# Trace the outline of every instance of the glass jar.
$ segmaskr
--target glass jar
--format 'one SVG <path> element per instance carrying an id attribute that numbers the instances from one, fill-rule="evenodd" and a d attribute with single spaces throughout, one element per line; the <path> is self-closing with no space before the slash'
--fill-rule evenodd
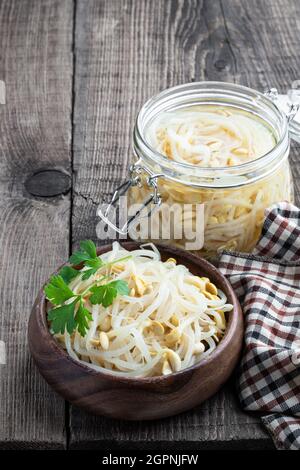
<path id="1" fill-rule="evenodd" d="M 130 178 L 115 194 L 112 202 L 115 203 L 119 195 L 129 188 L 129 205 L 141 203 L 151 218 L 162 219 L 162 213 L 152 210 L 162 203 L 169 205 L 203 204 L 204 210 L 203 226 L 204 232 L 204 244 L 197 252 L 203 257 L 213 257 L 222 249 L 250 252 L 259 239 L 263 222 L 265 209 L 274 203 L 281 201 L 293 201 L 293 187 L 288 159 L 290 147 L 289 130 L 293 118 L 297 113 L 299 105 L 290 104 L 286 114 L 278 106 L 278 94 L 274 89 L 264 94 L 246 87 L 234 84 L 219 82 L 200 82 L 187 84 L 168 89 L 152 98 L 141 108 L 136 121 L 133 134 L 133 147 L 135 160 L 130 169 Z M 148 126 L 160 113 L 196 105 L 229 107 L 245 112 L 264 123 L 273 134 L 276 143 L 271 151 L 259 158 L 239 165 L 228 167 L 202 167 L 170 160 L 150 146 L 145 137 Z M 132 216 L 120 232 L 128 231 L 131 225 L 141 214 L 140 209 L 136 216 Z M 179 240 L 172 239 L 168 241 L 184 248 L 187 240 L 183 237 Z M 109 208 L 104 216 L 108 222 Z M 193 208 L 189 217 L 193 220 Z"/>

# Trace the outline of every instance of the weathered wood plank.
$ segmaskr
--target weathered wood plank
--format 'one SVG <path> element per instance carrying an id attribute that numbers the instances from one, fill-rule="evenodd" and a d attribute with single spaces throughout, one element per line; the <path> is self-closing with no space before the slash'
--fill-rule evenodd
<path id="1" fill-rule="evenodd" d="M 279 0 L 272 2 L 265 0 L 240 1 L 236 0 L 221 1 L 221 9 L 224 20 L 226 36 L 232 54 L 234 77 L 235 81 L 244 85 L 263 91 L 271 87 L 276 87 L 280 93 L 286 93 L 291 86 L 293 81 L 300 78 L 300 58 L 297 52 L 299 45 L 300 21 L 300 2 L 296 0 Z M 294 179 L 296 203 L 300 204 L 300 195 L 299 144 L 293 143 L 290 159 Z"/>
<path id="2" fill-rule="evenodd" d="M 82 449 L 132 449 L 173 451 L 182 450 L 247 449 L 273 448 L 273 445 L 261 426 L 257 417 L 242 412 L 239 408 L 234 396 L 233 388 L 228 386 L 215 396 L 197 408 L 186 413 L 167 419 L 150 422 L 134 422 L 116 421 L 88 415 L 71 406 L 70 448 Z"/>
<path id="3" fill-rule="evenodd" d="M 74 168 L 76 172 L 73 211 L 73 244 L 86 237 L 95 239 L 96 209 L 98 203 L 109 198 L 114 187 L 125 177 L 127 164 L 130 159 L 131 133 L 136 113 L 143 102 L 152 95 L 169 86 L 190 81 L 203 79 L 233 81 L 262 89 L 272 85 L 284 90 L 291 78 L 297 78 L 299 59 L 296 46 L 300 5 L 296 0 L 280 0 L 275 3 L 264 1 L 229 0 L 225 2 L 213 1 L 138 0 L 120 2 L 116 0 L 78 0 L 75 39 L 76 60 L 74 124 Z M 270 439 L 259 424 L 259 418 L 240 411 L 232 390 L 227 388 L 194 411 L 170 419 L 152 423 L 125 423 L 89 416 L 71 406 L 71 447 L 105 447 L 109 445 L 172 448 L 180 442 L 181 448 L 197 444 L 198 448 L 272 446 Z"/>
<path id="4" fill-rule="evenodd" d="M 1 294 L 0 317 L 0 340 L 6 343 L 7 363 L 0 366 L 0 448 L 64 448 L 66 443 L 65 428 L 65 403 L 50 388 L 39 375 L 30 357 L 27 345 L 27 322 L 32 304 L 39 289 L 50 273 L 69 256 L 69 239 L 70 197 L 62 195 L 50 198 L 33 197 L 24 187 L 33 173 L 46 168 L 70 172 L 72 91 L 72 43 L 73 1 L 46 0 L 36 1 L 1 0 L 0 5 L 0 79 L 6 82 L 6 104 L 0 104 L 0 276 Z M 47 191 L 53 185 L 46 179 L 43 184 Z"/>

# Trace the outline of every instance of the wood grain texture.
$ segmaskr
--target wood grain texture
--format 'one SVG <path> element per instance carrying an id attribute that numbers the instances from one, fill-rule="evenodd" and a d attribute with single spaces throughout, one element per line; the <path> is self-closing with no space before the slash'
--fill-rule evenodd
<path id="1" fill-rule="evenodd" d="M 127 164 L 131 157 L 131 134 L 136 114 L 145 100 L 166 87 L 186 82 L 208 79 L 238 82 L 262 90 L 269 86 L 276 86 L 283 91 L 297 75 L 300 61 L 297 53 L 300 5 L 296 0 L 279 0 L 275 2 L 252 0 L 202 1 L 194 0 L 116 1 L 79 0 L 77 4 L 75 46 L 74 168 L 76 172 L 74 195 L 72 229 L 74 246 L 83 238 L 95 238 L 96 208 L 99 202 L 109 199 L 115 186 L 125 178 Z M 198 448 L 244 447 L 255 448 L 272 446 L 270 439 L 260 425 L 258 416 L 243 413 L 238 407 L 231 384 L 216 396 L 195 410 L 173 418 L 153 423 L 127 423 L 92 417 L 73 407 L 70 414 L 70 447 L 100 447 L 114 445 L 122 447 L 150 447 L 166 449 L 193 446 L 197 443 Z M 296 147 L 292 155 L 294 174 L 298 175 Z"/>
<path id="2" fill-rule="evenodd" d="M 44 281 L 57 265 L 67 258 L 69 249 L 70 196 L 40 199 L 32 197 L 25 189 L 24 182 L 35 172 L 43 168 L 70 170 L 72 82 L 72 36 L 73 6 L 72 1 L 47 0 L 37 1 L 0 1 L 0 79 L 6 82 L 6 105 L 0 105 L 0 276 L 1 293 L 0 316 L 0 339 L 6 343 L 7 364 L 0 367 L 0 448 L 65 448 L 65 404 L 46 384 L 37 371 L 29 354 L 26 337 L 27 324 L 33 300 Z"/>
<path id="3" fill-rule="evenodd" d="M 173 417 L 151 422 L 129 422 L 114 420 L 88 415 L 72 407 L 71 411 L 70 448 L 79 449 L 126 449 L 161 450 L 166 451 L 240 449 L 272 449 L 273 445 L 261 426 L 257 417 L 244 413 L 240 410 L 234 394 L 234 386 L 232 382 L 212 398 L 193 410 Z"/>

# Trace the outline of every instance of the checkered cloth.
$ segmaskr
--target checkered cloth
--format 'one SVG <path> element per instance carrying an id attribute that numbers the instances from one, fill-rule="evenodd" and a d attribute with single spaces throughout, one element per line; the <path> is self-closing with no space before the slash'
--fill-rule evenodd
<path id="1" fill-rule="evenodd" d="M 300 209 L 286 202 L 282 202 L 273 206 L 266 211 L 266 217 L 261 238 L 253 254 L 223 252 L 220 261 L 220 269 L 229 279 L 240 300 L 244 310 L 246 326 L 245 335 L 245 348 L 241 364 L 238 385 L 239 398 L 243 409 L 264 412 L 262 422 L 270 433 L 278 449 L 300 450 Z"/>

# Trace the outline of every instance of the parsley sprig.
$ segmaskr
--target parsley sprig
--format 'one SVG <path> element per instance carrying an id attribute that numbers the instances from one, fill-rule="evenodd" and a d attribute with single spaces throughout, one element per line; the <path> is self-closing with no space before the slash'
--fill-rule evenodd
<path id="1" fill-rule="evenodd" d="M 82 280 L 87 280 L 89 277 L 97 272 L 99 268 L 103 266 L 103 261 L 97 256 L 95 244 L 91 240 L 88 240 L 80 242 L 80 250 L 72 254 L 69 260 L 72 265 L 77 265 L 83 262 L 87 268 L 84 272 L 82 276 Z"/>
<path id="2" fill-rule="evenodd" d="M 85 296 L 90 293 L 89 300 L 94 305 L 101 304 L 106 308 L 113 303 L 114 299 L 119 295 L 129 295 L 129 288 L 127 282 L 123 280 L 112 280 L 110 275 L 104 275 L 98 279 L 81 294 L 77 294 L 72 291 L 68 285 L 74 278 L 80 275 L 82 280 L 87 280 L 93 275 L 97 273 L 100 268 L 108 268 L 114 264 L 129 259 L 131 255 L 106 263 L 97 255 L 95 244 L 90 240 L 80 242 L 80 249 L 71 256 L 69 260 L 71 264 L 76 265 L 83 263 L 83 267 L 79 270 L 67 265 L 61 269 L 58 274 L 51 277 L 49 283 L 45 286 L 44 290 L 46 297 L 54 306 L 48 313 L 48 319 L 50 323 L 51 329 L 55 334 L 59 333 L 64 334 L 65 330 L 71 335 L 76 329 L 81 336 L 85 336 L 92 318 L 91 314 L 88 309 L 84 307 Z"/>

